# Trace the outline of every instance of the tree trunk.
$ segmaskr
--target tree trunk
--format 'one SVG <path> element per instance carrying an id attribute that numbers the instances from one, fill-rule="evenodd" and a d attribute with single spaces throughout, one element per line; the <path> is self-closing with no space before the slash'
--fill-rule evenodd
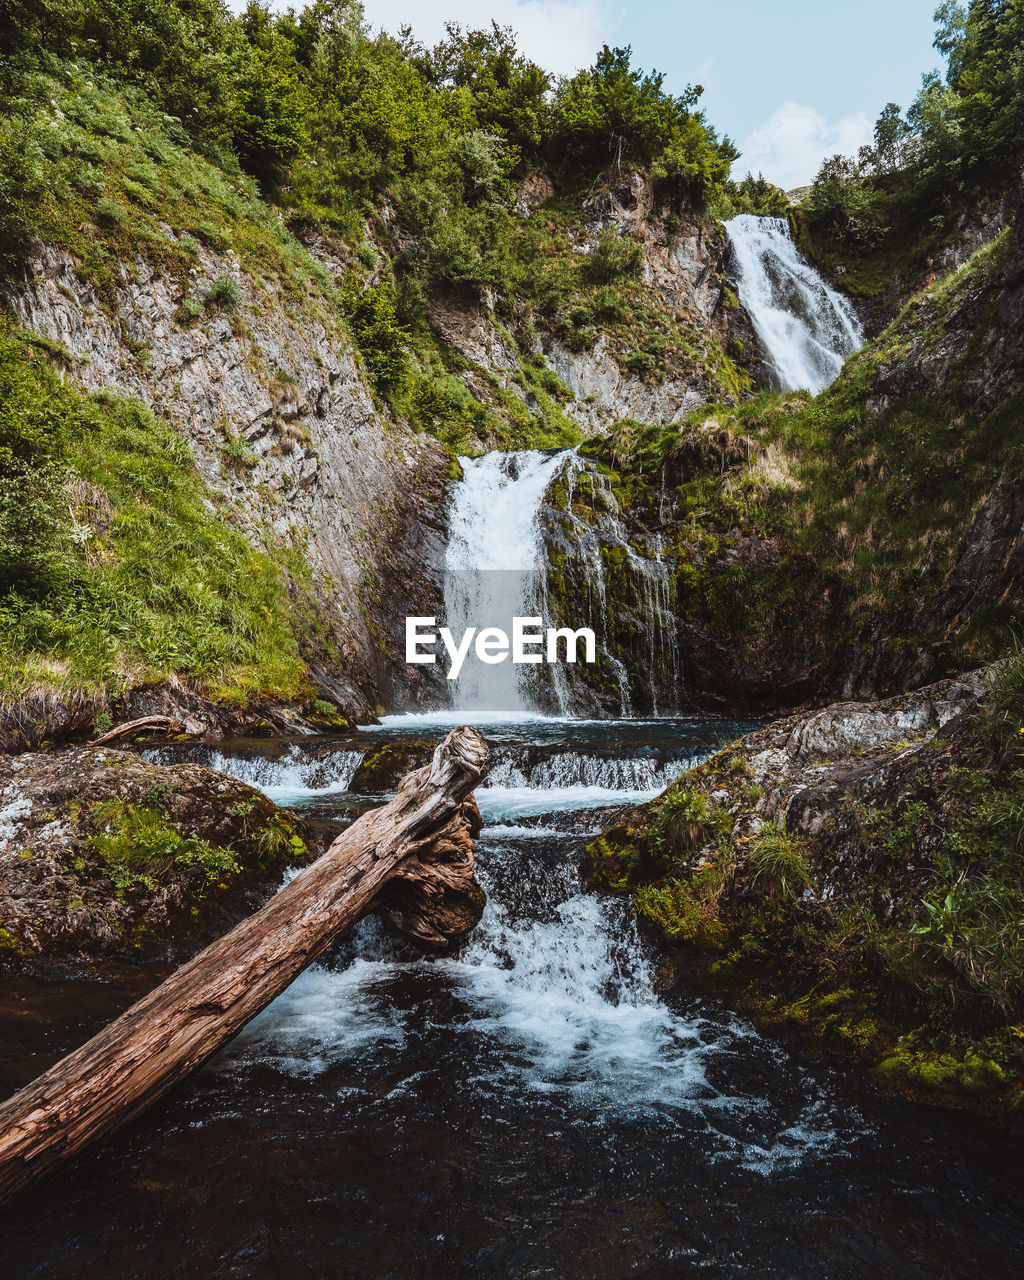
<path id="1" fill-rule="evenodd" d="M 471 791 L 488 770 L 488 749 L 481 735 L 472 728 L 457 728 L 436 748 L 432 763 L 404 777 L 394 800 L 362 817 L 334 841 L 325 854 L 299 874 L 267 904 L 197 956 L 93 1038 L 0 1106 L 0 1203 L 9 1198 L 94 1141 L 126 1123 L 215 1052 L 279 994 L 348 927 L 369 910 L 381 909 L 401 928 L 424 943 L 438 945 L 464 935 L 479 919 L 485 898 L 475 882 L 472 838 L 479 831 L 479 815 Z"/>

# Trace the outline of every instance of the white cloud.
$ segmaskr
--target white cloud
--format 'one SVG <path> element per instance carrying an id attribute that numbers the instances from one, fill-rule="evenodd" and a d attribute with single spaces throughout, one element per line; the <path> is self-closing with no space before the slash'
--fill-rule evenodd
<path id="1" fill-rule="evenodd" d="M 402 25 L 409 25 L 417 38 L 430 45 L 443 38 L 446 21 L 478 29 L 487 27 L 492 19 L 502 26 L 511 26 L 518 34 L 519 48 L 545 69 L 558 74 L 568 74 L 591 63 L 602 44 L 611 40 L 618 21 L 606 0 L 483 0 L 392 0 L 364 0 L 365 17 L 370 26 L 394 32 Z"/>
<path id="2" fill-rule="evenodd" d="M 779 107 L 766 122 L 754 130 L 742 145 L 742 155 L 733 168 L 733 178 L 742 178 L 748 172 L 762 172 L 766 178 L 786 190 L 811 182 L 823 159 L 837 153 L 847 155 L 856 153 L 860 146 L 871 141 L 874 126 L 864 113 L 849 115 L 832 124 L 814 108 L 787 101 Z"/>

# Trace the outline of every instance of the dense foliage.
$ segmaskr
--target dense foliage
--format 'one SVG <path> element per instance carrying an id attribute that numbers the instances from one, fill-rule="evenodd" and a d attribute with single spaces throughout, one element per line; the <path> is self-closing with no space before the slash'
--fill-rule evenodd
<path id="1" fill-rule="evenodd" d="M 217 0 L 2 0 L 0 38 L 13 55 L 4 65 L 2 84 L 8 112 L 17 113 L 26 76 L 39 69 L 55 75 L 70 62 L 87 65 L 113 82 L 140 90 L 191 145 L 228 167 L 237 165 L 294 211 L 343 226 L 385 191 L 396 198 L 440 275 L 456 282 L 495 283 L 502 227 L 509 215 L 511 172 L 538 162 L 589 174 L 625 161 L 653 164 L 662 182 L 706 197 L 720 186 L 736 153 L 729 140 L 720 140 L 695 108 L 699 87 L 676 98 L 664 90 L 661 76 L 632 68 L 629 49 L 603 49 L 592 67 L 553 86 L 551 78 L 516 49 L 512 33 L 496 26 L 476 32 L 452 27 L 434 49 L 369 29 L 356 0 L 321 0 L 299 13 L 276 14 L 254 2 L 237 18 Z M 9 178 L 0 189 L 0 216 L 28 159 L 13 147 L 4 157 Z"/>
<path id="2" fill-rule="evenodd" d="M 853 157 L 833 156 L 823 164 L 801 210 L 809 247 L 826 263 L 842 261 L 849 269 L 845 284 L 854 291 L 872 295 L 884 289 L 897 269 L 904 270 L 915 255 L 922 263 L 941 246 L 960 213 L 979 188 L 1001 187 L 1020 165 L 1024 132 L 1024 0 L 971 0 L 967 5 L 947 0 L 937 9 L 935 47 L 946 59 L 945 74 L 926 74 L 919 94 L 904 115 L 898 104 L 888 103 L 876 122 L 873 141 Z"/>

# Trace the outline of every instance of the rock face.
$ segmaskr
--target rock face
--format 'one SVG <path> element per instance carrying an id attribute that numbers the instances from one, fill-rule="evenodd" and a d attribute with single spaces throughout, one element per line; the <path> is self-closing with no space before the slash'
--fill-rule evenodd
<path id="1" fill-rule="evenodd" d="M 878 371 L 874 389 L 876 406 L 880 409 L 893 400 L 940 387 L 951 388 L 958 403 L 979 417 L 992 412 L 1024 391 L 1024 218 L 1024 181 L 1006 198 L 1005 216 L 990 223 L 1010 238 L 1004 260 L 969 290 L 956 293 L 953 307 L 945 307 L 943 298 L 925 294 L 910 303 L 899 322 L 909 338 Z"/>
<path id="2" fill-rule="evenodd" d="M 236 256 L 199 245 L 187 289 L 141 258 L 123 264 L 113 312 L 80 276 L 70 255 L 42 245 L 9 300 L 24 327 L 67 349 L 67 375 L 91 389 L 109 389 L 142 399 L 183 433 L 209 489 L 255 543 L 269 534 L 301 553 L 312 576 L 314 604 L 342 661 L 340 666 L 310 653 L 315 674 L 329 681 L 328 691 L 351 716 L 365 716 L 400 702 L 417 703 L 422 687 L 395 656 L 402 636 L 387 627 L 396 611 L 430 613 L 440 591 L 450 458 L 441 446 L 389 419 L 374 402 L 336 312 L 325 298 L 297 299 L 266 280 L 243 274 Z M 242 297 L 233 315 L 199 306 L 214 279 L 233 279 Z M 182 323 L 181 303 L 190 302 L 200 319 Z M 325 254 L 325 279 L 342 266 Z M 366 619 L 373 614 L 382 621 L 375 630 Z"/>
<path id="3" fill-rule="evenodd" d="M 157 766 L 121 750 L 79 748 L 64 752 L 0 757 L 0 964 L 25 968 L 37 963 L 71 962 L 116 956 L 176 958 L 194 951 L 256 908 L 278 886 L 285 867 L 303 863 L 319 852 L 305 825 L 251 788 L 213 770 L 195 765 Z"/>
<path id="4" fill-rule="evenodd" d="M 625 817 L 587 848 L 587 871 L 596 885 L 631 894 L 641 923 L 672 955 L 688 990 L 705 986 L 757 1018 L 796 1027 L 830 1049 L 861 1058 L 897 1089 L 973 1105 L 1018 1105 L 1024 1064 L 1005 1030 L 1008 1014 L 983 988 L 973 963 L 960 963 L 946 933 L 923 940 L 929 907 L 947 893 L 943 858 L 964 858 L 958 887 L 988 873 L 957 849 L 956 837 L 980 800 L 963 780 L 1002 767 L 979 723 L 992 673 L 978 671 L 879 703 L 843 703 L 783 719 L 738 741 L 680 777 L 659 800 Z"/>
<path id="5" fill-rule="evenodd" d="M 982 670 L 877 703 L 845 702 L 783 718 L 744 737 L 740 748 L 747 767 L 743 770 L 742 788 L 762 792 L 753 803 L 729 789 L 727 807 L 739 835 L 749 836 L 768 822 L 777 822 L 798 835 L 818 836 L 824 831 L 827 817 L 850 798 L 879 795 L 893 776 L 911 772 L 915 761 L 937 732 L 962 714 L 975 709 L 988 688 L 989 672 Z M 831 897 L 834 866 L 827 855 L 822 857 L 821 893 Z"/>
<path id="6" fill-rule="evenodd" d="M 642 471 L 614 440 L 585 444 L 581 461 L 555 487 L 553 504 L 545 513 L 550 610 L 563 624 L 592 625 L 598 638 L 599 662 L 573 675 L 577 713 L 664 714 L 700 708 L 738 715 L 773 713 L 808 702 L 821 691 L 834 651 L 834 632 L 841 616 L 842 596 L 810 556 L 794 554 L 779 536 L 761 529 L 731 497 L 732 478 L 766 469 L 785 479 L 782 463 L 753 441 L 731 435 L 712 419 L 686 428 L 656 471 Z M 706 495 L 695 514 L 685 490 L 710 476 Z"/>
<path id="7" fill-rule="evenodd" d="M 601 233 L 611 227 L 638 244 L 642 251 L 640 278 L 659 308 L 685 317 L 694 324 L 706 346 L 695 369 L 668 374 L 662 381 L 632 373 L 615 356 L 606 334 L 597 334 L 592 344 L 576 351 L 551 331 L 538 330 L 535 350 L 573 395 L 562 408 L 587 434 L 602 434 L 624 417 L 652 423 L 669 423 L 723 393 L 711 370 L 717 359 L 713 345 L 726 352 L 752 380 L 754 387 L 769 385 L 769 376 L 751 320 L 736 300 L 727 241 L 706 209 L 686 206 L 682 212 L 658 201 L 648 178 L 636 171 L 604 179 L 598 190 L 583 200 L 572 243 L 579 252 L 593 253 Z M 463 294 L 435 294 L 431 300 L 431 323 L 441 338 L 465 359 L 501 377 L 519 369 L 519 357 L 494 315 L 495 298 L 467 299 Z M 555 194 L 549 178 L 531 173 L 519 192 L 519 216 L 544 218 L 543 204 Z M 506 389 L 516 392 L 516 383 L 509 381 Z"/>

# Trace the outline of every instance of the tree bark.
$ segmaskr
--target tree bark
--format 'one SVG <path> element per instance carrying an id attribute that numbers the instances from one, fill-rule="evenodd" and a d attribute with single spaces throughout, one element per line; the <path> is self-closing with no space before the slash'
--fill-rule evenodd
<path id="1" fill-rule="evenodd" d="M 152 715 L 121 724 L 113 728 L 91 741 L 87 745 L 94 747 L 129 736 L 134 733 L 149 731 L 172 732 L 181 732 L 183 727 L 179 722 L 166 715 Z"/>
<path id="2" fill-rule="evenodd" d="M 267 904 L 185 965 L 91 1040 L 0 1106 L 0 1202 L 6 1201 L 93 1142 L 133 1119 L 158 1097 L 205 1061 L 280 993 L 347 928 L 369 910 L 383 910 L 399 927 L 427 944 L 437 945 L 464 935 L 480 917 L 485 899 L 474 879 L 473 836 L 479 831 L 479 814 L 471 792 L 488 768 L 488 749 L 481 735 L 473 728 L 457 728 L 437 748 L 430 764 L 405 776 L 393 801 L 361 818 L 337 838 L 324 855 L 300 873 Z"/>

